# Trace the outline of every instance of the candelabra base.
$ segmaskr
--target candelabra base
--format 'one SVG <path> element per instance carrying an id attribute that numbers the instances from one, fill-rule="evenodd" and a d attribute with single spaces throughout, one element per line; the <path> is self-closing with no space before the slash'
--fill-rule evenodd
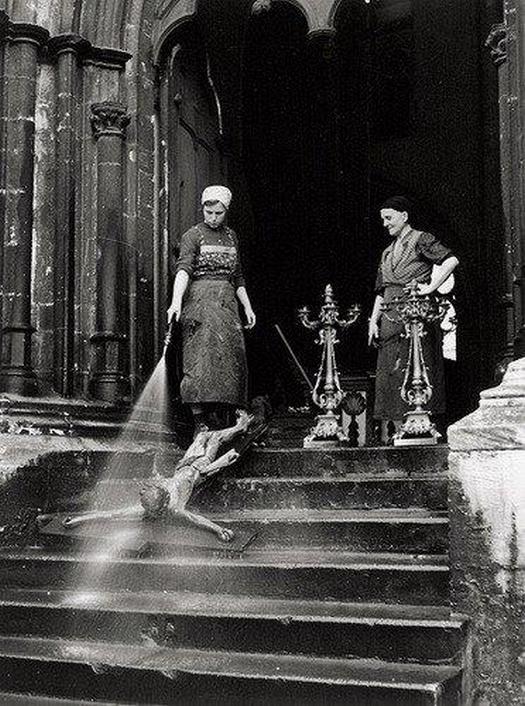
<path id="1" fill-rule="evenodd" d="M 404 422 L 398 432 L 394 435 L 393 442 L 394 446 L 435 445 L 441 435 L 431 421 L 429 412 L 425 410 L 414 410 L 404 414 Z"/>
<path id="2" fill-rule="evenodd" d="M 303 448 L 333 448 L 349 441 L 342 429 L 339 417 L 332 412 L 317 416 L 317 421 L 316 425 L 311 431 L 309 435 L 304 439 Z"/>

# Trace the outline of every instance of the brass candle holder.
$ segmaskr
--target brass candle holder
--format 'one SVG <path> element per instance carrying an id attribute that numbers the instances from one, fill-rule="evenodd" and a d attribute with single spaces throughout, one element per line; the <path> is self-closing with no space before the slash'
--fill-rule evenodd
<path id="1" fill-rule="evenodd" d="M 435 445 L 440 435 L 431 420 L 430 413 L 425 407 L 431 399 L 433 391 L 423 353 L 422 340 L 426 334 L 425 324 L 442 320 L 447 311 L 449 304 L 445 298 L 438 295 L 422 295 L 418 293 L 418 283 L 414 280 L 408 285 L 406 296 L 397 297 L 388 305 L 383 305 L 384 315 L 394 314 L 404 325 L 405 330 L 402 335 L 409 340 L 409 354 L 400 393 L 402 400 L 414 408 L 404 414 L 404 421 L 400 429 L 394 436 L 394 445 Z"/>
<path id="2" fill-rule="evenodd" d="M 304 441 L 304 448 L 329 447 L 336 446 L 347 440 L 342 428 L 340 415 L 338 411 L 345 394 L 341 387 L 335 353 L 335 345 L 339 342 L 338 335 L 338 330 L 345 330 L 356 321 L 362 308 L 356 304 L 349 308 L 346 319 L 341 319 L 339 315 L 339 308 L 334 298 L 332 285 L 328 284 L 324 291 L 324 303 L 321 308 L 318 319 L 314 320 L 310 319 L 310 309 L 305 306 L 298 310 L 299 321 L 307 328 L 318 332 L 316 343 L 322 347 L 321 361 L 316 380 L 312 393 L 312 399 L 315 405 L 323 411 L 318 415 L 316 424 Z"/>

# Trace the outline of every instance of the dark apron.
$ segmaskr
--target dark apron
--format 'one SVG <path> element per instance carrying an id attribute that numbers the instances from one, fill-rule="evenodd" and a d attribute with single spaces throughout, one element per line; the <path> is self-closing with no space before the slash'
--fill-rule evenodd
<path id="1" fill-rule="evenodd" d="M 245 407 L 247 400 L 247 367 L 244 337 L 233 285 L 227 280 L 201 279 L 191 280 L 183 306 L 181 320 L 183 372 L 180 391 L 182 401 L 187 404 L 210 403 L 221 403 Z"/>

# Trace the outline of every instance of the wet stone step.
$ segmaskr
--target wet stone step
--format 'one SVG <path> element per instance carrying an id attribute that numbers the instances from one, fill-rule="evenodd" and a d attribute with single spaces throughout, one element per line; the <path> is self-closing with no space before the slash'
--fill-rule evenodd
<path id="1" fill-rule="evenodd" d="M 339 477 L 351 473 L 406 474 L 438 473 L 446 472 L 448 465 L 448 445 L 438 445 L 434 447 L 367 447 L 325 450 L 307 449 L 282 449 L 258 448 L 253 450 L 238 467 L 233 468 L 237 475 L 255 477 L 261 476 L 316 477 Z"/>
<path id="2" fill-rule="evenodd" d="M 331 550 L 339 548 L 357 552 L 384 552 L 432 554 L 444 554 L 448 549 L 448 538 L 449 524 L 447 514 L 441 511 L 432 512 L 423 508 L 396 508 L 375 510 L 316 510 L 272 509 L 270 513 L 267 509 L 241 510 L 208 515 L 215 521 L 229 526 L 234 530 L 252 530 L 258 532 L 251 546 L 255 547 L 313 547 Z"/>
<path id="3" fill-rule="evenodd" d="M 273 551 L 248 551 L 238 558 L 182 557 L 170 559 L 118 559 L 101 561 L 96 557 L 84 557 L 34 550 L 34 552 L 0 552 L 0 585 L 7 587 L 32 588 L 42 587 L 63 589 L 78 584 L 109 590 L 140 588 L 146 590 L 187 591 L 234 593 L 275 597 L 354 601 L 445 605 L 449 597 L 449 572 L 446 555 L 361 554 L 309 550 Z"/>
<path id="4" fill-rule="evenodd" d="M 433 510 L 445 510 L 447 506 L 447 477 L 441 474 L 429 475 L 414 475 L 409 478 L 397 475 L 355 474 L 335 479 L 291 477 L 247 478 L 235 478 L 225 474 L 214 479 L 197 489 L 191 503 L 192 507 L 204 509 L 208 512 L 222 512 L 263 508 L 272 509 L 336 509 L 425 508 Z M 136 479 L 112 479 L 99 482 L 96 489 L 57 497 L 47 505 L 50 512 L 75 512 L 97 507 L 103 509 L 112 509 L 136 504 L 144 481 Z"/>
<path id="5" fill-rule="evenodd" d="M 144 448 L 139 451 L 129 452 L 121 450 L 117 453 L 106 451 L 64 451 L 46 454 L 38 462 L 20 470 L 0 489 L 0 499 L 6 508 L 14 497 L 19 505 L 23 497 L 25 505 L 41 506 L 45 511 L 65 507 L 70 499 L 92 491 L 98 480 L 105 480 L 142 481 L 150 476 L 154 467 L 155 449 Z M 344 449 L 325 451 L 294 449 L 253 449 L 238 465 L 226 470 L 227 477 L 297 477 L 340 478 L 350 474 L 368 474 L 408 476 L 426 474 L 432 475 L 445 471 L 447 463 L 447 447 L 443 445 L 433 448 L 421 448 L 396 449 L 392 447 L 376 448 Z M 161 473 L 167 475 L 183 453 L 174 446 L 171 451 L 163 456 Z"/>
<path id="6" fill-rule="evenodd" d="M 362 706 L 402 704 L 409 706 L 451 706 L 460 703 L 461 672 L 457 667 L 391 663 L 378 660 L 354 660 L 315 658 L 293 655 L 260 654 L 129 646 L 79 641 L 63 641 L 2 638 L 0 642 L 0 667 L 4 675 L 2 689 L 16 691 L 23 682 L 26 690 L 68 697 L 107 699 L 109 694 L 118 694 L 119 703 L 178 703 L 230 705 L 275 703 L 281 705 L 351 704 Z"/>
<path id="7" fill-rule="evenodd" d="M 448 609 L 431 606 L 402 606 L 271 599 L 233 595 L 192 593 L 95 593 L 4 590 L 0 592 L 0 619 L 5 635 L 140 643 L 145 639 L 173 647 L 255 652 L 298 653 L 322 656 L 375 658 L 391 661 L 443 664 L 457 661 L 464 638 L 465 624 L 462 619 L 450 616 Z"/>
<path id="8" fill-rule="evenodd" d="M 421 507 L 436 510 L 445 510 L 447 506 L 447 476 L 414 475 L 409 478 L 371 474 L 355 474 L 347 477 L 327 480 L 319 478 L 262 478 L 218 479 L 203 487 L 193 503 L 197 506 L 217 511 L 224 510 L 266 508 L 357 509 Z"/>
<path id="9" fill-rule="evenodd" d="M 303 512 L 294 510 L 256 510 L 212 515 L 213 519 L 236 529 L 253 529 L 257 534 L 252 544 L 254 548 L 269 547 L 280 548 L 303 547 L 324 548 L 328 550 L 341 549 L 358 552 L 385 552 L 427 554 L 444 554 L 448 549 L 448 518 L 441 516 L 418 517 L 417 511 L 396 509 L 390 513 L 386 510 L 379 511 L 367 510 L 308 510 Z"/>
<path id="10" fill-rule="evenodd" d="M 125 483 L 135 478 L 138 485 L 151 476 L 154 466 L 154 453 L 150 450 L 130 453 L 121 452 L 117 454 L 108 452 L 59 452 L 46 454 L 36 462 L 13 473 L 0 485 L 0 525 L 21 507 L 39 507 L 45 512 L 52 512 L 65 507 L 86 506 L 92 501 L 97 483 L 100 479 L 109 477 L 120 480 Z M 175 451 L 175 458 L 179 459 L 181 452 Z"/>
<path id="11" fill-rule="evenodd" d="M 242 510 L 220 513 L 207 513 L 208 518 L 235 531 L 235 546 L 241 546 L 237 540 L 245 536 L 251 548 L 324 548 L 328 550 L 340 549 L 357 552 L 386 552 L 424 554 L 444 554 L 448 549 L 448 517 L 444 511 L 432 511 L 422 508 L 393 508 L 376 510 L 322 510 L 264 509 Z M 149 537 L 148 543 L 151 555 L 178 553 L 184 546 L 184 535 L 190 538 L 198 532 L 186 523 L 169 521 L 155 524 L 137 520 L 133 523 L 119 519 L 91 522 L 73 529 L 62 527 L 59 519 L 41 527 L 39 543 L 49 547 L 69 546 L 80 551 L 84 549 L 87 536 L 93 537 L 93 543 L 105 539 L 109 533 L 135 526 L 139 548 L 138 535 Z M 206 547 L 222 554 L 233 545 L 225 545 L 207 533 L 199 533 L 200 539 L 187 547 L 188 551 Z M 68 517 L 67 513 L 58 517 Z"/>

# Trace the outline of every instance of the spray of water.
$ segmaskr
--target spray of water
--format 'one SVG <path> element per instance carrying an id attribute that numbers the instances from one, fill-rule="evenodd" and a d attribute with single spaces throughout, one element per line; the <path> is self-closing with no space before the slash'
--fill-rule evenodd
<path id="1" fill-rule="evenodd" d="M 155 440 L 155 433 L 168 431 L 169 402 L 166 358 L 163 354 L 132 411 L 118 439 L 118 447 L 122 450 L 111 454 L 99 478 L 86 511 L 117 510 L 134 505 L 139 507 L 139 491 L 143 480 L 156 472 L 155 460 L 159 457 L 159 445 Z M 138 549 L 143 539 L 145 528 L 140 519 L 100 519 L 82 526 L 80 531 L 75 533 L 79 539 L 79 552 L 83 559 L 74 571 L 69 582 L 74 593 L 67 598 L 69 604 L 83 605 L 98 601 L 98 591 L 111 585 L 111 569 L 116 559 Z M 142 453 L 133 453 L 139 440 L 143 440 L 145 432 L 152 439 L 151 448 L 144 449 Z"/>

